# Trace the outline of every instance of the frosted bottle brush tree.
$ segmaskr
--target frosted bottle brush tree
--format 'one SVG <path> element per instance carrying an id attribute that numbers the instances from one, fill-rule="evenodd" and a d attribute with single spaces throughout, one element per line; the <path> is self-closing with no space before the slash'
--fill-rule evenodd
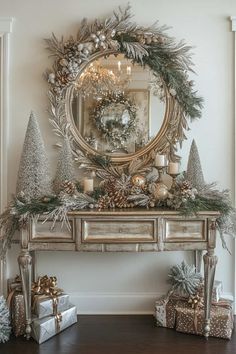
<path id="1" fill-rule="evenodd" d="M 49 171 L 48 160 L 43 140 L 38 123 L 34 114 L 31 112 L 29 119 L 22 152 L 18 174 L 17 182 L 17 186 L 16 190 L 18 195 L 23 193 L 24 197 L 29 200 L 36 199 L 48 194 L 51 194 L 51 183 L 49 175 Z"/>
<path id="2" fill-rule="evenodd" d="M 65 136 L 63 143 L 61 150 L 60 149 L 58 160 L 54 182 L 54 189 L 56 193 L 59 193 L 63 188 L 63 184 L 66 182 L 70 182 L 74 180 L 74 164 L 73 160 L 72 151 L 70 145 L 69 139 Z"/>
<path id="3" fill-rule="evenodd" d="M 10 320 L 10 315 L 9 310 L 7 306 L 6 302 L 3 296 L 0 296 L 0 343 L 3 342 L 3 343 L 9 340 L 10 335 L 11 331 Z"/>
<path id="4" fill-rule="evenodd" d="M 197 189 L 197 190 L 202 188 L 205 184 L 199 155 L 197 146 L 195 140 L 193 140 L 191 145 L 190 152 L 188 160 L 186 177 L 188 181 L 192 182 L 193 187 Z"/>

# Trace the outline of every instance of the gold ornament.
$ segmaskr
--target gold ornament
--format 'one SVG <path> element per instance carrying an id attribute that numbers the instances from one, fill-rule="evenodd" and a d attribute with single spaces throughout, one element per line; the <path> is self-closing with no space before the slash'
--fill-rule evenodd
<path id="1" fill-rule="evenodd" d="M 152 183 L 149 187 L 149 192 L 153 195 L 156 200 L 165 200 L 168 196 L 169 193 L 168 190 L 167 186 L 163 183 L 162 182 L 158 183 Z"/>
<path id="2" fill-rule="evenodd" d="M 134 175 L 131 180 L 133 186 L 141 187 L 142 188 L 144 187 L 146 182 L 146 178 L 141 175 Z"/>

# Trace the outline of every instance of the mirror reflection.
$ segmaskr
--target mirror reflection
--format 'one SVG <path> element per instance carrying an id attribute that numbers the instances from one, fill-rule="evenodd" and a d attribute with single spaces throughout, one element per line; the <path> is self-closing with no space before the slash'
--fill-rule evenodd
<path id="1" fill-rule="evenodd" d="M 94 61 L 89 63 L 81 75 L 77 78 L 73 94 L 72 105 L 72 112 L 74 121 L 77 128 L 82 136 L 88 144 L 101 153 L 125 154 L 134 153 L 143 147 L 152 139 L 156 136 L 160 129 L 164 118 L 165 110 L 165 98 L 162 86 L 158 78 L 154 76 L 151 70 L 147 67 L 143 67 L 134 63 L 120 54 L 118 55 L 110 55 L 106 58 L 102 57 Z"/>

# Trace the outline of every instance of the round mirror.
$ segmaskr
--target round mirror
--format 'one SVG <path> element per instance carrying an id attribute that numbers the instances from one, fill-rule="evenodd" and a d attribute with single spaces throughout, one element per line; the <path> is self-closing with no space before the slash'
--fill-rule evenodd
<path id="1" fill-rule="evenodd" d="M 100 57 L 88 63 L 82 72 L 78 75 L 71 93 L 71 112 L 74 124 L 83 140 L 94 149 L 100 153 L 117 155 L 132 154 L 140 150 L 156 137 L 164 121 L 166 107 L 164 90 L 162 84 L 158 78 L 149 67 L 145 67 L 133 62 L 122 54 L 113 54 Z"/>
<path id="2" fill-rule="evenodd" d="M 126 9 L 119 8 L 110 18 L 103 20 L 97 19 L 91 23 L 84 19 L 79 27 L 76 39 L 72 35 L 67 39 L 58 39 L 53 33 L 51 38 L 46 39 L 48 48 L 54 58 L 53 68 L 46 71 L 45 76 L 49 84 L 50 116 L 50 121 L 56 134 L 62 137 L 67 136 L 70 141 L 73 155 L 80 166 L 90 168 L 106 168 L 116 175 L 124 168 L 134 169 L 134 163 L 139 164 L 139 168 L 153 164 L 156 153 L 167 155 L 170 161 L 180 160 L 177 154 L 177 144 L 181 144 L 186 138 L 185 132 L 188 128 L 188 118 L 192 120 L 201 116 L 202 99 L 198 96 L 193 83 L 189 76 L 192 64 L 188 46 L 182 41 L 178 43 L 165 32 L 165 26 L 160 27 L 155 24 L 148 27 L 143 27 L 131 21 L 132 16 L 129 5 Z"/>

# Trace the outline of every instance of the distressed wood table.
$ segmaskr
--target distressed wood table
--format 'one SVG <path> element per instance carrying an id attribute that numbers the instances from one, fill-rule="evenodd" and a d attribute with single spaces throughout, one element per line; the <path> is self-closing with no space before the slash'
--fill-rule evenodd
<path id="1" fill-rule="evenodd" d="M 218 212 L 200 212 L 194 217 L 185 217 L 176 212 L 167 210 L 134 208 L 136 209 L 112 210 L 86 210 L 69 213 L 70 230 L 65 226 L 61 229 L 61 223 L 57 222 L 51 231 L 52 222 L 48 221 L 43 224 L 33 219 L 28 228 L 21 231 L 21 252 L 18 258 L 22 282 L 26 313 L 26 337 L 30 339 L 31 329 L 31 287 L 32 259 L 30 251 L 56 251 L 60 250 L 86 252 L 148 252 L 171 251 L 195 251 L 197 260 L 197 254 L 207 250 L 203 257 L 204 265 L 205 291 L 204 290 L 205 316 L 204 335 L 208 339 L 210 328 L 210 314 L 213 285 L 217 258 L 214 254 L 216 242 L 216 220 L 219 215 Z"/>

